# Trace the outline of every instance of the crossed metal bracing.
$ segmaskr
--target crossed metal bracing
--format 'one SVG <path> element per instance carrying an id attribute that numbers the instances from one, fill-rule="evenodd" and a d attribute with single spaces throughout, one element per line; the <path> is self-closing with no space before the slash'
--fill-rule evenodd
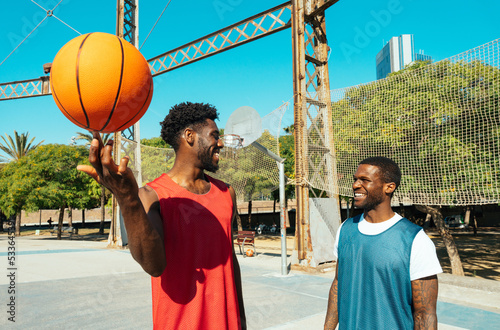
<path id="1" fill-rule="evenodd" d="M 202 59 L 219 53 L 280 31 L 290 27 L 291 7 L 291 3 L 288 2 L 278 6 L 227 27 L 190 43 L 177 48 L 149 60 L 150 67 L 153 75 L 158 75 Z"/>
<path id="2" fill-rule="evenodd" d="M 116 34 L 129 42 L 136 47 L 138 47 L 138 0 L 117 0 L 117 27 Z M 132 126 L 126 129 L 121 132 L 121 136 L 127 139 L 132 140 L 136 140 L 136 131 L 138 131 L 139 123 L 137 123 Z M 117 140 L 117 136 L 115 136 L 114 140 Z"/>
<path id="3" fill-rule="evenodd" d="M 123 23 L 123 38 L 128 41 L 132 44 L 137 47 L 137 36 L 138 38 L 137 28 L 138 24 L 137 23 L 138 18 L 137 11 L 138 9 L 136 0 L 124 0 Z"/>
<path id="4" fill-rule="evenodd" d="M 194 41 L 148 60 L 152 74 L 156 76 L 200 60 L 280 31 L 290 27 L 291 7 L 291 1 L 277 6 Z M 51 94 L 48 84 L 48 77 L 39 77 L 41 78 L 0 84 L 0 101 L 5 100 L 45 95 Z M 117 32 L 123 31 L 123 37 L 137 47 L 137 40 L 133 41 L 137 35 L 137 0 L 118 0 L 123 2 L 123 20 L 118 20 Z M 47 84 L 45 89 L 45 80 Z"/>
<path id="5" fill-rule="evenodd" d="M 294 59 L 294 91 L 295 177 L 297 202 L 296 223 L 296 243 L 297 257 L 301 265 L 309 266 L 314 264 L 313 260 L 309 208 L 309 194 L 317 189 L 321 191 L 320 196 L 327 192 L 330 197 L 335 197 L 336 189 L 333 180 L 336 175 L 336 171 L 333 154 L 333 135 L 331 131 L 331 117 L 328 66 L 328 56 L 329 48 L 326 40 L 324 11 L 339 0 L 292 0 L 292 35 Z"/>
<path id="6" fill-rule="evenodd" d="M 309 184 L 318 189 L 332 193 L 334 189 L 331 185 L 332 181 L 329 179 L 333 176 L 332 161 L 332 143 L 328 136 L 328 121 L 330 108 L 328 106 L 330 99 L 329 91 L 323 87 L 327 83 L 324 74 L 328 54 L 323 47 L 327 47 L 325 34 L 322 28 L 322 24 L 316 20 L 316 15 L 310 22 L 306 21 L 305 36 L 305 71 L 307 76 L 305 87 L 307 92 L 306 103 L 306 109 L 308 124 L 307 134 L 308 138 L 307 154 L 308 172 L 308 178 Z"/>
<path id="7" fill-rule="evenodd" d="M 330 193 L 336 193 L 332 178 L 334 177 L 335 170 L 333 161 L 334 151 L 330 125 L 331 119 L 329 84 L 327 66 L 329 50 L 326 37 L 323 12 L 314 11 L 313 15 L 304 15 L 303 44 L 303 53 L 304 60 L 303 64 L 304 80 L 302 95 L 306 96 L 302 100 L 302 120 L 306 126 L 303 131 L 306 136 L 305 144 L 300 146 L 298 153 L 302 155 L 303 167 L 298 183 L 306 186 Z M 305 11 L 311 10 L 311 1 L 305 1 Z M 337 1 L 321 2 L 331 4 Z"/>
<path id="8" fill-rule="evenodd" d="M 18 81 L 0 84 L 0 100 L 12 99 L 32 97 L 36 96 L 49 95 L 50 93 L 49 76 L 45 77 L 41 77 L 37 79 Z"/>

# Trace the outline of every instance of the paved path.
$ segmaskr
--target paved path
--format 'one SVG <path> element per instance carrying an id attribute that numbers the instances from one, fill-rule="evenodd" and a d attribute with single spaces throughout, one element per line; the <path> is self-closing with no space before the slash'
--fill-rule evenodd
<path id="1" fill-rule="evenodd" d="M 15 323 L 8 321 L 10 278 L 6 276 L 0 276 L 0 305 L 4 306 L 0 320 L 0 328 L 40 329 L 152 329 L 151 315 L 150 279 L 133 260 L 127 250 L 106 249 L 106 243 L 82 241 L 56 240 L 52 238 L 16 238 L 15 302 L 16 306 Z M 328 292 L 333 276 L 333 272 L 318 275 L 314 275 L 293 271 L 287 276 L 280 276 L 281 261 L 278 254 L 262 253 L 256 257 L 248 258 L 239 257 L 241 267 L 245 302 L 249 329 L 322 329 L 326 309 Z M 500 283 L 496 281 L 457 277 L 444 274 L 440 278 L 440 289 L 438 305 L 438 316 L 440 329 L 500 329 Z M 0 262 L 4 265 L 5 275 L 9 274 L 7 259 L 7 241 L 5 236 L 0 236 Z"/>

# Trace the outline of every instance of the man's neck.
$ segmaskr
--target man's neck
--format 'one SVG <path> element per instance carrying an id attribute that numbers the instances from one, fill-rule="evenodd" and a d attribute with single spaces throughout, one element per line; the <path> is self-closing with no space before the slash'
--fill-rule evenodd
<path id="1" fill-rule="evenodd" d="M 388 220 L 392 218 L 395 214 L 395 213 L 390 206 L 390 204 L 387 208 L 387 206 L 380 205 L 376 208 L 368 210 L 364 210 L 364 214 L 363 215 L 365 220 L 371 223 L 380 223 Z"/>
<path id="2" fill-rule="evenodd" d="M 203 194 L 210 190 L 210 184 L 207 177 L 205 175 L 203 170 L 193 165 L 193 163 L 189 161 L 182 161 L 182 159 L 176 159 L 174 165 L 171 170 L 167 172 L 167 173 L 172 180 L 180 186 L 196 194 Z"/>

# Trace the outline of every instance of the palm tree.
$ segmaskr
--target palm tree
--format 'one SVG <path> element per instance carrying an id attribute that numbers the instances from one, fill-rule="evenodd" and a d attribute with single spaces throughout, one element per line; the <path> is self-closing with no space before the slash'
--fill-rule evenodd
<path id="1" fill-rule="evenodd" d="M 85 145 L 89 146 L 90 145 L 92 140 L 93 140 L 93 136 L 92 133 L 89 132 L 85 133 L 80 132 L 76 132 L 78 135 L 73 139 L 78 140 L 84 140 L 86 141 Z M 101 137 L 102 140 L 104 145 L 113 137 L 113 133 L 105 133 L 107 134 L 100 133 Z"/>
<path id="2" fill-rule="evenodd" d="M 101 220 L 99 230 L 99 234 L 102 235 L 104 234 L 105 210 L 105 201 L 106 203 L 105 195 L 106 189 L 102 184 L 101 186 Z M 85 145 L 89 146 L 90 145 L 92 140 L 93 140 L 93 136 L 91 132 L 84 133 L 80 132 L 76 132 L 78 135 L 74 138 L 75 142 L 77 140 L 84 140 L 86 141 Z M 104 145 L 113 137 L 113 133 L 102 134 L 101 132 L 101 138 L 102 140 Z"/>
<path id="3" fill-rule="evenodd" d="M 8 157 L 0 155 L 0 162 L 16 161 L 27 154 L 34 149 L 44 142 L 44 140 L 35 145 L 32 145 L 36 137 L 33 137 L 28 143 L 29 132 L 19 135 L 14 129 L 14 139 L 10 136 L 6 134 L 7 139 L 0 135 L 4 143 L 0 142 L 0 148 Z"/>

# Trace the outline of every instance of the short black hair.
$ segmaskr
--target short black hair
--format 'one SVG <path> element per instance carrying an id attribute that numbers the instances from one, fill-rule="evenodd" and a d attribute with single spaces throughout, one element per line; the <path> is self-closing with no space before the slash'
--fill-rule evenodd
<path id="1" fill-rule="evenodd" d="M 365 159 L 358 164 L 360 165 L 364 164 L 378 167 L 381 173 L 381 176 L 385 183 L 395 182 L 396 186 L 396 190 L 400 184 L 402 175 L 399 166 L 392 159 L 380 156 L 370 157 Z"/>
<path id="2" fill-rule="evenodd" d="M 186 128 L 190 127 L 196 130 L 201 126 L 206 125 L 206 120 L 209 119 L 213 120 L 218 119 L 218 113 L 216 108 L 210 104 L 202 103 L 185 102 L 172 106 L 168 114 L 165 118 L 164 121 L 160 123 L 161 127 L 161 137 L 167 144 L 171 145 L 174 150 L 177 151 L 179 147 L 179 143 L 180 133 Z"/>

